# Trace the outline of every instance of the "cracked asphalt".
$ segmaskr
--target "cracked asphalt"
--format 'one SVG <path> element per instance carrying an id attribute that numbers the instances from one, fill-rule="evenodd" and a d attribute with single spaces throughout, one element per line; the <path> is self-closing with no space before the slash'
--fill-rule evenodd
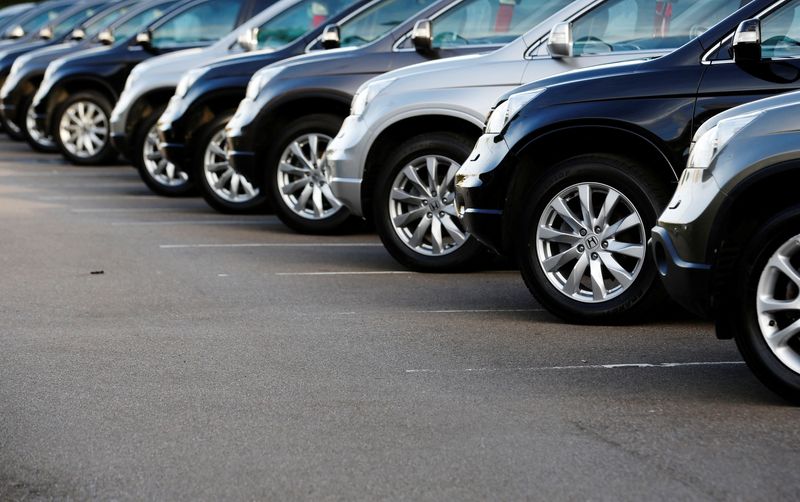
<path id="1" fill-rule="evenodd" d="M 227 216 L 214 213 L 199 199 L 166 199 L 150 195 L 132 168 L 121 166 L 79 169 L 4 139 L 0 141 L 0 435 L 0 500 L 446 500 L 796 500 L 800 486 L 800 412 L 776 398 L 751 376 L 731 341 L 716 341 L 711 326 L 680 313 L 636 327 L 572 327 L 548 315 L 530 297 L 517 272 L 495 265 L 473 273 L 437 275 L 409 274 L 393 261 L 374 235 L 308 236 L 291 233 L 273 216 Z"/>

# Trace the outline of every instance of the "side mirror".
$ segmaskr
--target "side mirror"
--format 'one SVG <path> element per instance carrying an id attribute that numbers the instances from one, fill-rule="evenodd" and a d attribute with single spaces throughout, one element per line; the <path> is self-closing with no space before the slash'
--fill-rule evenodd
<path id="1" fill-rule="evenodd" d="M 113 34 L 110 29 L 105 29 L 99 33 L 97 37 L 99 42 L 104 45 L 113 45 L 115 41 L 115 38 Z"/>
<path id="2" fill-rule="evenodd" d="M 433 37 L 432 24 L 429 19 L 423 19 L 416 22 L 412 32 L 411 38 L 414 48 L 419 52 L 425 53 L 433 51 Z"/>
<path id="3" fill-rule="evenodd" d="M 762 60 L 761 42 L 761 25 L 759 19 L 750 19 L 742 22 L 738 27 L 735 33 L 732 46 L 734 59 L 735 63 L 748 63 L 757 62 Z"/>
<path id="4" fill-rule="evenodd" d="M 563 22 L 555 25 L 550 32 L 547 47 L 552 58 L 566 58 L 573 57 L 574 53 L 573 38 L 572 23 L 568 22 Z"/>
<path id="5" fill-rule="evenodd" d="M 39 32 L 39 35 L 40 39 L 47 40 L 49 40 L 53 38 L 53 31 L 51 27 L 44 27 L 46 28 L 42 28 Z"/>
<path id="6" fill-rule="evenodd" d="M 86 38 L 86 34 L 84 30 L 80 28 L 78 28 L 73 31 L 70 36 L 70 39 L 74 41 L 80 41 L 85 39 Z"/>
<path id="7" fill-rule="evenodd" d="M 145 31 L 140 33 L 136 36 L 135 43 L 140 46 L 148 50 L 152 48 L 152 36 L 149 31 Z"/>
<path id="8" fill-rule="evenodd" d="M 239 36 L 238 41 L 239 46 L 246 51 L 255 51 L 258 47 L 258 38 L 259 28 L 255 27 L 250 29 L 246 30 Z"/>
<path id="9" fill-rule="evenodd" d="M 6 38 L 13 39 L 17 39 L 22 37 L 25 36 L 25 32 L 23 28 L 23 27 L 18 25 L 10 29 L 6 32 Z"/>
<path id="10" fill-rule="evenodd" d="M 341 47 L 340 29 L 338 25 L 329 25 L 325 27 L 325 28 L 321 36 L 321 44 L 324 49 L 333 49 Z"/>

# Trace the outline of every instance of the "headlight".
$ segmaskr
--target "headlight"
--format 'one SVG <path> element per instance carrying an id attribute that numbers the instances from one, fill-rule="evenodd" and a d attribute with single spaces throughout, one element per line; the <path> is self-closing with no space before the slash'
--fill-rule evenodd
<path id="1" fill-rule="evenodd" d="M 248 85 L 246 95 L 246 99 L 253 101 L 257 98 L 259 94 L 268 83 L 280 72 L 285 68 L 282 66 L 260 70 L 253 76 Z"/>
<path id="2" fill-rule="evenodd" d="M 181 98 L 185 97 L 189 90 L 207 70 L 202 68 L 198 68 L 189 71 L 183 75 L 178 84 L 175 91 L 175 96 Z"/>
<path id="3" fill-rule="evenodd" d="M 396 79 L 384 79 L 386 80 L 371 81 L 360 87 L 353 99 L 351 109 L 351 115 L 358 116 L 362 115 L 371 101 L 381 92 L 392 83 Z"/>
<path id="4" fill-rule="evenodd" d="M 51 79 L 54 73 L 60 69 L 64 65 L 64 61 L 60 60 L 56 60 L 48 65 L 43 78 L 43 83 Z"/>
<path id="5" fill-rule="evenodd" d="M 731 139 L 735 135 L 761 114 L 761 112 L 755 112 L 722 120 L 715 126 L 704 133 L 694 145 L 690 153 L 688 164 L 688 168 L 698 168 L 703 169 L 709 167 L 712 161 L 722 149 Z"/>
<path id="6" fill-rule="evenodd" d="M 18 74 L 23 62 L 22 58 L 19 58 L 12 64 L 8 77 L 9 80 L 15 78 L 17 74 Z"/>
<path id="7" fill-rule="evenodd" d="M 508 122 L 526 105 L 544 92 L 547 88 L 540 88 L 529 91 L 513 94 L 505 101 L 494 108 L 488 117 L 486 128 L 486 133 L 491 134 L 496 134 L 500 133 Z"/>

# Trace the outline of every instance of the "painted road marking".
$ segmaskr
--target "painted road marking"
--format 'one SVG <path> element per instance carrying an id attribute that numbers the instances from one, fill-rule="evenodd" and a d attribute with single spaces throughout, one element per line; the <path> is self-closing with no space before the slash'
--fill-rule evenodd
<path id="1" fill-rule="evenodd" d="M 543 367 L 485 368 L 470 368 L 450 370 L 422 369 L 406 369 L 404 373 L 476 373 L 489 372 L 554 371 L 597 369 L 605 370 L 626 369 L 674 368 L 687 367 L 710 366 L 741 365 L 746 364 L 742 361 L 711 361 L 709 362 L 683 362 L 661 363 L 628 363 L 597 365 L 578 365 Z"/>
<path id="2" fill-rule="evenodd" d="M 163 244 L 159 246 L 162 249 L 191 249 L 214 248 L 273 248 L 312 247 L 379 247 L 383 245 L 379 243 L 232 243 L 230 244 Z"/>

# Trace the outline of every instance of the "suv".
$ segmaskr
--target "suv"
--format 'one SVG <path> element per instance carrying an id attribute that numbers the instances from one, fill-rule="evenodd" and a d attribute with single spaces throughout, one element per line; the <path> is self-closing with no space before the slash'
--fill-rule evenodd
<path id="1" fill-rule="evenodd" d="M 0 39 L 0 50 L 5 49 L 15 44 L 33 41 L 39 36 L 40 30 L 44 28 L 56 19 L 66 10 L 74 6 L 75 4 L 74 0 L 51 0 L 38 4 L 33 8 L 26 11 L 15 20 L 5 31 Z"/>
<path id="2" fill-rule="evenodd" d="M 75 164 L 88 165 L 107 163 L 118 156 L 110 141 L 110 113 L 133 67 L 139 63 L 156 55 L 194 47 L 205 46 L 217 41 L 251 16 L 260 0 L 186 0 L 151 24 L 143 31 L 119 40 L 110 47 L 92 49 L 60 59 L 50 65 L 35 96 L 33 105 L 38 128 L 51 134 L 64 157 Z"/>
<path id="3" fill-rule="evenodd" d="M 80 2 L 76 7 L 64 11 L 61 16 L 40 31 L 37 39 L 24 43 L 16 44 L 0 52 L 0 77 L 5 82 L 15 61 L 23 55 L 41 48 L 63 43 L 71 38 L 74 30 L 78 28 L 83 23 L 103 10 L 110 2 L 106 0 Z M 24 139 L 24 133 L 16 121 L 10 119 L 10 112 L 14 110 L 7 108 L 3 102 L 0 106 L 0 120 L 11 138 L 20 141 Z"/>
<path id="4" fill-rule="evenodd" d="M 300 36 L 302 27 L 316 22 L 308 17 L 320 9 L 313 7 L 318 2 L 303 0 L 313 6 L 304 16 L 294 18 L 301 24 L 286 37 L 276 28 L 286 21 L 276 18 L 261 28 L 258 36 L 273 49 L 249 55 L 226 58 L 186 75 L 178 93 L 172 98 L 169 108 L 159 121 L 160 146 L 167 158 L 188 174 L 191 184 L 199 187 L 204 199 L 214 208 L 223 212 L 242 212 L 263 209 L 259 190 L 251 185 L 228 165 L 225 156 L 226 145 L 224 128 L 245 96 L 248 83 L 255 72 L 272 63 L 303 53 L 333 47 L 329 42 L 323 46 L 321 36 L 326 28 L 322 24 Z M 325 22 L 341 25 L 358 21 L 361 12 L 368 12 L 372 6 L 393 0 L 359 0 Z"/>
<path id="5" fill-rule="evenodd" d="M 14 25 L 17 20 L 27 11 L 31 9 L 36 5 L 32 2 L 26 2 L 3 7 L 0 11 L 0 33 Z"/>
<path id="6" fill-rule="evenodd" d="M 653 264 L 646 257 L 647 232 L 667 202 L 685 162 L 693 132 L 710 117 L 734 106 L 800 87 L 800 50 L 794 40 L 800 40 L 800 24 L 792 22 L 800 12 L 800 0 L 754 0 L 685 46 L 656 60 L 623 63 L 585 70 L 528 84 L 503 97 L 488 119 L 485 133 L 457 175 L 457 208 L 468 231 L 494 249 L 515 256 L 528 288 L 544 307 L 569 322 L 596 323 L 626 322 L 651 314 L 664 296 Z"/>
<path id="7" fill-rule="evenodd" d="M 514 42 L 492 53 L 433 62 L 391 72 L 364 84 L 353 101 L 364 106 L 355 107 L 325 154 L 332 193 L 354 214 L 373 221 L 386 248 L 403 265 L 421 271 L 456 269 L 470 264 L 482 255 L 483 246 L 465 232 L 454 210 L 455 172 L 466 159 L 483 128 L 489 109 L 501 95 L 521 84 L 573 69 L 637 58 L 658 57 L 689 41 L 706 23 L 718 21 L 737 9 L 729 0 L 705 0 L 676 3 L 670 11 L 664 11 L 663 3 L 655 0 L 584 0 L 571 3 L 553 16 L 543 3 L 524 26 L 536 26 Z M 604 45 L 597 40 L 613 41 L 613 45 Z M 559 23 L 547 36 L 554 23 Z"/>
<path id="8" fill-rule="evenodd" d="M 697 131 L 688 162 L 674 196 L 652 231 L 652 248 L 657 268 L 670 295 L 689 310 L 714 319 L 718 338 L 734 339 L 747 364 L 768 387 L 796 404 L 800 404 L 800 203 L 795 188 L 800 180 L 800 133 L 797 128 L 800 111 L 800 93 L 795 92 L 734 108 L 709 120 Z"/>
<path id="9" fill-rule="evenodd" d="M 112 115 L 112 139 L 130 137 L 129 150 L 122 152 L 136 165 L 143 180 L 154 192 L 164 195 L 180 195 L 190 192 L 193 187 L 189 180 L 189 173 L 170 165 L 159 152 L 156 124 L 167 105 L 184 73 L 195 68 L 232 54 L 260 49 L 272 50 L 292 39 L 286 37 L 300 37 L 307 31 L 324 22 L 328 16 L 337 14 L 350 3 L 346 0 L 281 0 L 212 46 L 203 50 L 185 51 L 156 58 L 141 64 L 134 69 Z M 194 70 L 189 75 L 197 75 L 201 70 Z"/>
<path id="10" fill-rule="evenodd" d="M 127 14 L 138 9 L 138 0 L 128 0 L 117 2 L 85 23 L 79 28 L 73 31 L 68 40 L 53 46 L 35 50 L 17 58 L 12 66 L 8 77 L 0 90 L 0 111 L 4 119 L 20 130 L 24 138 L 34 150 L 49 153 L 58 152 L 55 143 L 49 135 L 42 134 L 35 126 L 32 114 L 32 106 L 33 97 L 41 81 L 47 66 L 56 59 L 101 44 L 101 32 L 105 29 L 112 29 L 118 19 L 121 24 Z"/>
<path id="11" fill-rule="evenodd" d="M 228 127 L 228 158 L 235 170 L 258 189 L 260 204 L 272 203 L 277 214 L 285 224 L 298 231 L 322 231 L 339 226 L 350 218 L 349 213 L 333 195 L 326 180 L 322 158 L 326 148 L 348 114 L 353 95 L 361 84 L 373 77 L 394 69 L 429 60 L 490 51 L 516 39 L 521 30 L 512 23 L 506 0 L 441 0 L 435 3 L 416 0 L 398 0 L 374 7 L 375 14 L 366 13 L 359 22 L 347 24 L 325 35 L 344 46 L 362 45 L 333 53 L 303 56 L 263 69 L 254 75 L 244 100 Z M 523 20 L 536 11 L 540 2 L 525 2 L 513 8 Z M 488 36 L 486 40 L 473 36 L 480 28 Z M 394 28 L 384 36 L 387 23 Z M 267 143 L 261 139 L 265 136 L 275 139 Z M 506 39 L 496 35 L 498 31 L 506 33 Z"/>

